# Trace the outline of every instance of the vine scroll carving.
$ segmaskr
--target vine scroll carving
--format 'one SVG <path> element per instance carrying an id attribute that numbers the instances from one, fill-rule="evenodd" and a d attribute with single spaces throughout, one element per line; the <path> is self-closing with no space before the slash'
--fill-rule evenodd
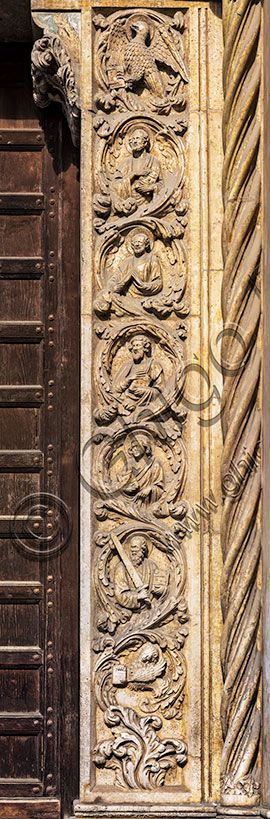
<path id="1" fill-rule="evenodd" d="M 186 260 L 184 237 L 187 225 L 187 203 L 185 197 L 185 142 L 188 75 L 184 55 L 184 16 L 178 11 L 171 17 L 152 10 L 127 10 L 106 16 L 94 15 L 95 95 L 94 243 L 94 322 L 95 344 L 94 378 L 96 391 L 93 464 L 94 512 L 99 527 L 95 533 L 92 564 L 95 611 L 93 650 L 93 672 L 97 714 L 96 742 L 91 755 L 95 770 L 112 770 L 114 787 L 129 790 L 153 790 L 164 786 L 174 769 L 185 766 L 188 754 L 186 739 L 175 726 L 181 726 L 187 669 L 184 650 L 189 618 L 185 596 L 187 570 L 185 553 L 177 522 L 186 515 L 186 504 L 183 499 L 187 462 L 184 434 L 186 411 L 181 402 L 184 383 L 184 343 L 187 335 Z"/>

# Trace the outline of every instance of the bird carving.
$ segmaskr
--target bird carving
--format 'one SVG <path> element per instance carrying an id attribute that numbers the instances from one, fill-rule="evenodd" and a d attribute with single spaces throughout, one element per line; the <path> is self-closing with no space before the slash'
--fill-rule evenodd
<path id="1" fill-rule="evenodd" d="M 143 81 L 147 89 L 154 97 L 163 99 L 167 96 L 166 86 L 159 70 L 157 64 L 163 65 L 172 70 L 174 74 L 180 74 L 182 79 L 187 83 L 188 79 L 184 63 L 179 50 L 176 46 L 172 36 L 165 26 L 154 27 L 141 16 L 130 18 L 129 26 L 118 20 L 111 27 L 107 43 L 108 69 L 118 67 L 118 79 L 124 81 L 126 89 L 131 88 L 137 83 Z"/>
<path id="2" fill-rule="evenodd" d="M 167 667 L 167 663 L 157 647 L 150 644 L 146 643 L 139 656 L 136 661 L 130 664 L 128 670 L 128 682 L 133 683 L 148 684 L 155 681 L 159 677 L 163 675 Z"/>

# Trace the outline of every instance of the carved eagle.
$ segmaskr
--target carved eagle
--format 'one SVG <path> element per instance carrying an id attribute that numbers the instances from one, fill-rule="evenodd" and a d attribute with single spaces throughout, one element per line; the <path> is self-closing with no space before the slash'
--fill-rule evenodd
<path id="1" fill-rule="evenodd" d="M 112 25 L 107 44 L 108 68 L 119 67 L 119 79 L 121 72 L 127 88 L 143 80 L 147 88 L 155 97 L 164 98 L 166 94 L 166 88 L 156 64 L 163 64 L 176 74 L 180 74 L 184 82 L 188 81 L 186 69 L 180 53 L 165 25 L 153 28 L 143 17 L 134 18 L 129 21 L 129 27 L 118 20 Z"/>

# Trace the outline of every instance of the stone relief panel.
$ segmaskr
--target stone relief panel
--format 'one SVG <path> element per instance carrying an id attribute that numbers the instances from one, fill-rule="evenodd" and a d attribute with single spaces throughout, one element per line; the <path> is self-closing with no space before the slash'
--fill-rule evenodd
<path id="1" fill-rule="evenodd" d="M 160 738 L 158 733 L 162 727 L 162 715 L 166 720 L 181 719 L 187 665 L 182 650 L 188 630 L 188 614 L 184 593 L 186 574 L 185 556 L 177 538 L 159 525 L 133 523 L 106 533 L 96 534 L 96 550 L 94 554 L 94 580 L 97 598 L 96 621 L 97 636 L 92 645 L 97 658 L 94 674 L 97 701 L 104 714 L 105 725 L 113 727 L 113 739 L 101 740 L 93 750 L 93 759 L 97 766 L 112 768 L 116 773 L 116 783 L 121 787 L 152 789 L 164 784 L 167 771 L 177 765 L 183 766 L 187 759 L 187 747 L 183 738 Z"/>
<path id="2" fill-rule="evenodd" d="M 189 307 L 184 297 L 186 288 L 186 268 L 185 247 L 178 237 L 184 234 L 186 219 L 176 226 L 164 226 L 160 220 L 145 219 L 131 228 L 122 227 L 113 231 L 97 248 L 95 269 L 98 292 L 94 305 L 95 313 L 99 316 L 105 316 L 113 313 L 117 316 L 144 316 L 145 312 L 154 314 L 160 318 L 166 318 L 172 312 L 183 319 L 189 314 Z M 185 338 L 185 323 L 178 326 L 182 331 L 182 338 Z"/>
<path id="3" fill-rule="evenodd" d="M 185 24 L 182 12 L 177 12 L 170 18 L 153 10 L 135 10 L 135 12 L 126 11 L 105 17 L 101 14 L 95 15 L 93 21 L 97 31 L 95 43 L 95 62 L 98 91 L 95 99 L 96 105 L 104 110 L 153 111 L 159 114 L 169 113 L 172 108 L 182 110 L 185 104 L 186 85 L 188 81 L 187 69 L 185 61 L 182 34 Z"/>
<path id="4" fill-rule="evenodd" d="M 98 519 L 103 520 L 128 513 L 131 518 L 151 519 L 153 515 L 157 518 L 166 518 L 169 514 L 176 519 L 183 519 L 186 508 L 184 502 L 179 500 L 185 484 L 187 457 L 185 447 L 178 424 L 170 422 L 160 424 L 148 423 L 147 432 L 144 425 L 130 425 L 128 434 L 121 426 L 116 426 L 112 434 L 95 434 L 94 443 L 100 445 L 95 447 L 94 460 L 95 488 L 100 498 L 95 504 L 95 514 Z"/>
<path id="5" fill-rule="evenodd" d="M 103 118 L 100 126 L 100 116 L 95 121 L 96 130 L 101 139 L 98 165 L 96 176 L 96 193 L 94 199 L 94 207 L 97 217 L 95 227 L 100 233 L 116 224 L 128 224 L 128 220 L 136 213 L 136 219 L 145 215 L 163 216 L 167 213 L 174 211 L 178 215 L 184 215 L 187 206 L 183 198 L 184 152 L 183 146 L 170 129 L 151 117 L 130 116 L 127 121 L 118 123 L 111 133 L 109 122 L 107 135 L 103 137 L 105 125 Z"/>
<path id="6" fill-rule="evenodd" d="M 96 728 L 91 760 L 102 778 L 107 770 L 113 771 L 112 786 L 126 790 L 156 790 L 170 782 L 174 770 L 185 767 L 189 753 L 182 726 L 187 669 L 184 646 L 188 631 L 189 616 L 185 595 L 187 568 L 184 546 L 177 522 L 186 516 L 187 505 L 183 497 L 188 459 L 184 441 L 187 412 L 183 403 L 185 347 L 189 306 L 186 296 L 187 278 L 185 235 L 188 222 L 188 204 L 185 192 L 185 176 L 187 119 L 186 114 L 188 78 L 183 41 L 184 15 L 178 11 L 173 17 L 155 12 L 138 10 L 94 15 L 95 38 L 94 42 L 96 90 L 94 192 L 94 365 L 95 395 L 93 449 L 93 512 L 100 528 L 95 532 L 93 554 L 94 621 L 93 628 L 93 680 L 96 702 Z"/>
<path id="7" fill-rule="evenodd" d="M 143 322 L 136 321 L 116 325 L 112 328 L 97 325 L 96 330 L 97 335 L 101 335 L 101 342 L 97 345 L 96 364 L 96 380 L 99 405 L 94 412 L 95 419 L 98 424 L 108 423 L 118 416 L 130 423 L 149 420 L 154 417 L 167 416 L 169 412 L 182 421 L 186 418 L 186 411 L 179 401 L 183 388 L 183 345 L 177 333 L 169 332 L 162 326 L 148 318 Z"/>

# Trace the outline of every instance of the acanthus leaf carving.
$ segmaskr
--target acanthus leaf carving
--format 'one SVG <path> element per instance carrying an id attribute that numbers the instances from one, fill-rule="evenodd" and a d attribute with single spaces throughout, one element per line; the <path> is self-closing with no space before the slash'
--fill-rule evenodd
<path id="1" fill-rule="evenodd" d="M 144 789 L 154 789 L 164 785 L 166 773 L 169 769 L 177 765 L 182 766 L 187 762 L 187 749 L 184 741 L 177 739 L 160 739 L 156 732 L 161 729 L 162 721 L 158 716 L 139 717 L 134 710 L 118 706 L 112 706 L 105 712 L 104 719 L 106 724 L 112 727 L 114 739 L 100 742 L 93 752 L 93 757 L 95 764 L 111 768 L 116 771 L 116 782 L 121 788 Z"/>
<path id="2" fill-rule="evenodd" d="M 34 101 L 38 107 L 43 108 L 47 107 L 51 101 L 59 101 L 61 105 L 68 122 L 73 142 L 75 147 L 79 147 L 80 134 L 80 112 L 74 74 L 70 58 L 59 37 L 51 35 L 45 35 L 34 43 L 31 55 L 31 70 L 33 86 L 33 95 Z"/>

